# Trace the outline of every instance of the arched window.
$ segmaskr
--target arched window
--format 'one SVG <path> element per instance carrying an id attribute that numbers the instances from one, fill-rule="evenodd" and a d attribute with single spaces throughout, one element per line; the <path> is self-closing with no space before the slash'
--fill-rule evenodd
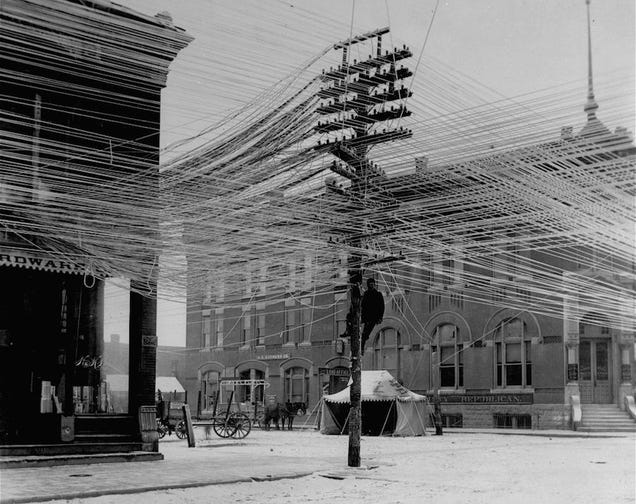
<path id="1" fill-rule="evenodd" d="M 294 402 L 303 402 L 307 404 L 309 403 L 309 373 L 307 369 L 300 367 L 292 367 L 285 370 L 285 377 L 284 381 L 285 387 L 285 401 Z"/>
<path id="2" fill-rule="evenodd" d="M 459 328 L 453 324 L 445 323 L 436 327 L 435 332 L 435 341 L 438 347 L 439 357 L 439 386 L 445 388 L 459 388 L 463 387 L 463 345 L 460 341 L 459 334 Z"/>
<path id="3" fill-rule="evenodd" d="M 379 370 L 384 369 L 390 372 L 396 378 L 401 377 L 402 352 L 403 348 L 400 332 L 394 328 L 387 327 L 380 331 L 374 341 L 373 350 L 373 362 L 372 360 L 373 369 Z"/>
<path id="4" fill-rule="evenodd" d="M 346 388 L 348 384 L 350 375 L 350 371 L 348 367 L 339 366 L 332 369 L 329 378 L 329 393 L 332 394 L 336 393 Z"/>
<path id="5" fill-rule="evenodd" d="M 496 387 L 526 387 L 532 385 L 531 359 L 531 339 L 527 333 L 525 321 L 517 318 L 502 320 L 495 333 Z"/>
<path id="6" fill-rule="evenodd" d="M 224 398 L 222 396 L 223 392 L 220 384 L 221 372 L 212 370 L 211 371 L 207 371 L 202 374 L 201 387 L 201 393 L 202 409 L 207 410 L 214 410 L 214 402 L 217 398 L 217 391 L 218 393 L 218 400 L 220 404 Z"/>
<path id="7" fill-rule="evenodd" d="M 238 390 L 238 397 L 240 402 L 245 402 L 250 403 L 257 402 L 262 403 L 264 396 L 264 389 L 263 385 L 241 385 Z M 250 369 L 245 369 L 239 373 L 239 379 L 244 380 L 264 380 L 265 375 L 263 371 L 252 368 Z"/>

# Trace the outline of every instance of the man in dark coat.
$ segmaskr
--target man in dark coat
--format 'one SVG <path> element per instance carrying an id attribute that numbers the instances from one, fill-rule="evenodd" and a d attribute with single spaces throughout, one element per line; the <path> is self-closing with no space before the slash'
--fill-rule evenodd
<path id="1" fill-rule="evenodd" d="M 375 281 L 372 277 L 367 280 L 367 289 L 362 297 L 361 308 L 361 320 L 363 324 L 363 329 L 361 339 L 361 355 L 364 355 L 365 344 L 374 327 L 382 321 L 385 307 L 383 295 L 375 287 Z"/>

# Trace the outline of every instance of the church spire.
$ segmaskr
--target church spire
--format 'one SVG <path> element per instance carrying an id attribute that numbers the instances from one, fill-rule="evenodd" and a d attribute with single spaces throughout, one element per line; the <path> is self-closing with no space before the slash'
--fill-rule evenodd
<path id="1" fill-rule="evenodd" d="M 586 0 L 587 10 L 588 40 L 588 88 L 587 101 L 584 107 L 584 110 L 588 117 L 588 121 L 592 121 L 596 118 L 595 113 L 598 108 L 598 105 L 595 100 L 593 88 L 592 58 L 591 28 L 590 11 L 590 0 Z"/>

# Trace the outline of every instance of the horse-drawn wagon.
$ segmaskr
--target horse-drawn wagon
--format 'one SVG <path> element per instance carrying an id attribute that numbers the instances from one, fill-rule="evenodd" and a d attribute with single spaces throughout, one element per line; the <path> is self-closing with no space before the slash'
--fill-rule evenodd
<path id="1" fill-rule="evenodd" d="M 211 419 L 211 426 L 214 431 L 219 437 L 241 439 L 246 437 L 250 432 L 254 422 L 258 423 L 262 416 L 262 407 L 259 409 L 259 402 L 255 400 L 252 404 L 253 408 L 241 403 L 236 398 L 235 407 L 232 406 L 235 396 L 235 388 L 238 386 L 249 386 L 251 391 L 250 397 L 255 397 L 255 389 L 260 386 L 267 388 L 270 384 L 264 380 L 254 379 L 222 379 L 221 385 L 227 387 L 231 387 L 229 398 L 224 412 L 218 412 L 219 404 L 220 390 L 216 391 Z"/>

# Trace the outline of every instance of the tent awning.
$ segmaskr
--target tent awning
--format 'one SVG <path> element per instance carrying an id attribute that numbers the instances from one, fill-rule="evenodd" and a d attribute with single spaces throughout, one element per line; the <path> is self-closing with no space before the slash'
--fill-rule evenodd
<path id="1" fill-rule="evenodd" d="M 185 392 L 185 390 L 177 378 L 172 376 L 171 377 L 159 376 L 156 379 L 156 391 L 169 392 L 175 392 L 180 393 Z"/>
<path id="2" fill-rule="evenodd" d="M 426 396 L 414 393 L 402 385 L 386 370 L 381 370 L 377 371 L 362 371 L 361 390 L 361 400 L 364 401 L 427 401 Z M 327 395 L 323 396 L 325 401 L 335 403 L 350 403 L 350 381 L 349 386 L 336 394 Z"/>
<path id="3" fill-rule="evenodd" d="M 186 391 L 176 377 L 158 376 L 156 379 L 155 391 L 170 392 L 174 392 L 181 393 Z M 110 390 L 114 392 L 119 391 L 119 392 L 128 390 L 128 384 L 129 376 L 124 374 L 115 374 L 111 375 L 107 375 L 106 380 L 110 386 Z"/>

